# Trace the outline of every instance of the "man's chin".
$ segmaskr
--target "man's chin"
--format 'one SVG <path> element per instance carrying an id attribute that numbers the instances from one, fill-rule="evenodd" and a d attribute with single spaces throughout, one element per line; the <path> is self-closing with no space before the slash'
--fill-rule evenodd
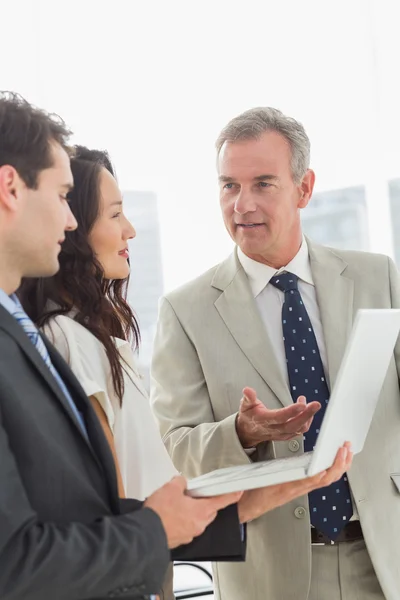
<path id="1" fill-rule="evenodd" d="M 245 240 L 241 239 L 242 240 L 238 240 L 237 244 L 245 255 L 257 255 L 261 253 L 262 253 L 265 248 L 265 244 L 260 244 L 255 241 L 244 239 Z"/>
<path id="2" fill-rule="evenodd" d="M 58 273 L 58 272 L 60 269 L 60 264 L 57 258 L 56 260 L 52 266 L 49 266 L 49 268 L 46 275 L 45 273 L 43 276 L 44 277 L 51 277 Z"/>
<path id="3" fill-rule="evenodd" d="M 60 267 L 59 263 L 58 258 L 51 264 L 49 263 L 41 267 L 33 268 L 29 277 L 36 278 L 45 278 L 54 276 L 59 271 Z"/>

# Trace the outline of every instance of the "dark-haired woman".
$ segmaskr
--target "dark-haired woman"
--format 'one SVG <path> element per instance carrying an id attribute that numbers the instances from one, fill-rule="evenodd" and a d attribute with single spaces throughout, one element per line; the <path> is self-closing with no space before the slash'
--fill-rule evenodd
<path id="1" fill-rule="evenodd" d="M 53 278 L 25 281 L 20 291 L 20 297 L 29 315 L 46 333 L 69 364 L 85 390 L 99 417 L 115 458 L 118 472 L 120 494 L 139 499 L 145 498 L 173 477 L 176 472 L 161 440 L 135 361 L 133 349 L 138 346 L 140 337 L 137 322 L 126 300 L 126 293 L 129 274 L 129 256 L 128 241 L 135 236 L 135 230 L 124 216 L 121 196 L 110 161 L 106 153 L 77 147 L 71 166 L 74 178 L 74 189 L 70 194 L 71 209 L 79 224 L 78 229 L 67 236 L 59 256 L 60 270 Z"/>
<path id="2" fill-rule="evenodd" d="M 177 474 L 161 439 L 135 362 L 134 349 L 138 347 L 140 336 L 137 321 L 126 299 L 129 271 L 129 257 L 128 240 L 135 237 L 135 230 L 124 216 L 121 195 L 110 160 L 105 152 L 89 150 L 78 146 L 70 164 L 74 179 L 74 189 L 69 195 L 71 209 L 79 224 L 79 228 L 66 238 L 59 256 L 60 270 L 53 278 L 26 280 L 20 289 L 19 296 L 28 314 L 47 335 L 71 367 L 87 394 L 99 418 L 115 460 L 120 497 L 144 499 Z M 171 566 L 159 596 L 165 600 L 173 599 Z"/>

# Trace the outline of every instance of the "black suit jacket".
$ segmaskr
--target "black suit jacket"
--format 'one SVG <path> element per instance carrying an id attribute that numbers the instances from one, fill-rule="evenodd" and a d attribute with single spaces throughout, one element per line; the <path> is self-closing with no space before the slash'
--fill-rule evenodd
<path id="1" fill-rule="evenodd" d="M 44 339 L 52 361 L 84 417 L 90 440 L 85 438 L 65 397 L 31 342 L 11 315 L 0 304 L 0 599 L 8 600 L 76 600 L 118 597 L 133 599 L 144 598 L 160 589 L 171 555 L 168 549 L 164 530 L 158 515 L 135 500 L 119 501 L 113 459 L 96 416 L 80 385 L 67 365 L 48 341 Z M 194 542 L 173 552 L 172 558 L 202 560 L 243 560 L 245 551 L 235 506 L 220 512 L 216 521 Z"/>

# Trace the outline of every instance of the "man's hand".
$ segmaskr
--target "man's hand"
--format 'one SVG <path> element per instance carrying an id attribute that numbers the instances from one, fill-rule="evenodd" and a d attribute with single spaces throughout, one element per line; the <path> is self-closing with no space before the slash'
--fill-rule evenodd
<path id="1" fill-rule="evenodd" d="M 258 399 L 256 393 L 252 388 L 245 387 L 236 422 L 236 428 L 238 436 L 243 448 L 251 448 L 262 442 L 271 441 L 281 441 L 288 440 L 307 431 L 311 424 L 313 417 L 321 406 L 319 402 L 314 401 L 307 404 L 304 396 L 300 396 L 294 405 L 280 409 L 270 410 Z"/>
<path id="2" fill-rule="evenodd" d="M 203 533 L 206 528 L 215 518 L 218 511 L 233 503 L 237 503 L 242 496 L 242 492 L 222 495 L 217 497 L 202 499 L 194 499 L 185 495 L 186 481 L 184 477 L 174 477 L 171 481 L 155 492 L 145 501 L 144 506 L 150 508 L 158 514 L 163 524 L 168 539 L 168 547 L 172 549 L 183 544 L 188 544 L 196 537 Z"/>
<path id="3" fill-rule="evenodd" d="M 295 481 L 252 490 L 245 492 L 239 502 L 238 507 L 240 522 L 243 523 L 254 519 L 269 511 L 285 504 L 296 498 L 307 494 L 316 489 L 328 486 L 341 478 L 344 473 L 348 471 L 351 465 L 353 454 L 351 451 L 349 443 L 345 443 L 343 447 L 339 449 L 334 464 L 327 470 L 310 478 Z"/>

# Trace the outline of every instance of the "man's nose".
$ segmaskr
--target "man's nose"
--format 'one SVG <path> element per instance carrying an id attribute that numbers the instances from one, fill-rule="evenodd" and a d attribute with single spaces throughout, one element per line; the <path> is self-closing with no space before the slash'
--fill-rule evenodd
<path id="1" fill-rule="evenodd" d="M 242 188 L 239 193 L 236 199 L 234 207 L 234 211 L 238 214 L 243 215 L 250 212 L 255 212 L 257 207 L 255 202 L 250 191 L 245 190 Z"/>

